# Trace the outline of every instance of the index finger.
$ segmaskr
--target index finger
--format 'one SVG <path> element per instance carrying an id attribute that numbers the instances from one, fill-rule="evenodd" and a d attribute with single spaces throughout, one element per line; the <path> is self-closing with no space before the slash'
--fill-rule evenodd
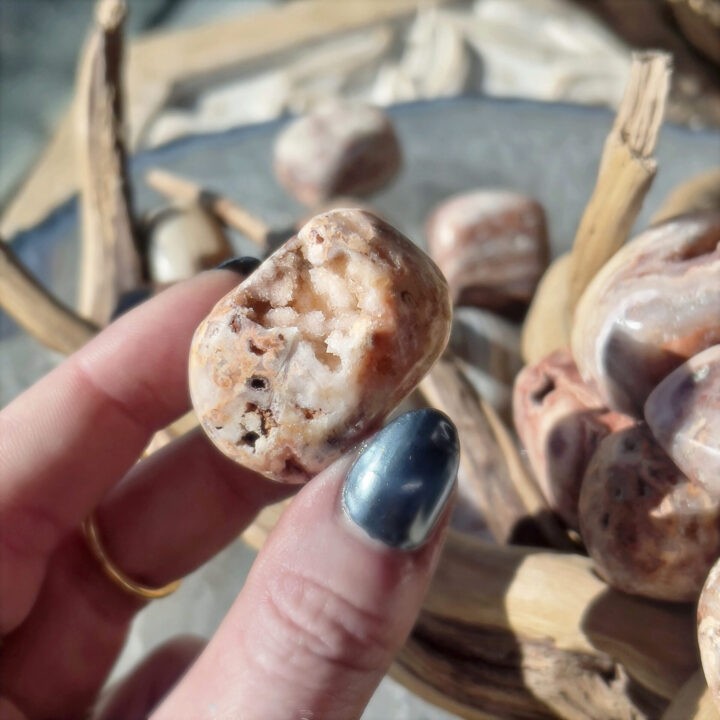
<path id="1" fill-rule="evenodd" d="M 6 632 L 20 622 L 30 608 L 42 578 L 46 559 L 62 537 L 92 511 L 104 494 L 134 464 L 153 432 L 173 420 L 188 407 L 187 374 L 187 355 L 194 328 L 223 294 L 241 281 L 237 274 L 225 271 L 207 273 L 168 290 L 116 322 L 0 412 L 0 633 Z"/>

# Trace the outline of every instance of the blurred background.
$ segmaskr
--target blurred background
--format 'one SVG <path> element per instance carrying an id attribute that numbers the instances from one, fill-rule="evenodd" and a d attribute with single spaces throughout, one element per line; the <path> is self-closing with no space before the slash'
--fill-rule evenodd
<path id="1" fill-rule="evenodd" d="M 369 17 L 375 7 L 380 22 L 297 45 L 280 14 L 265 51 L 252 52 L 253 59 L 229 57 L 188 82 L 175 84 L 164 106 L 131 131 L 134 148 L 148 147 L 185 134 L 221 129 L 243 123 L 255 123 L 290 112 L 304 112 L 326 96 L 336 94 L 361 96 L 383 105 L 413 100 L 473 93 L 614 106 L 620 97 L 628 68 L 630 48 L 659 47 L 674 51 L 676 68 L 669 120 L 696 126 L 720 126 L 720 5 L 716 0 L 485 0 L 433 3 L 422 2 L 414 12 L 410 3 L 390 0 L 327 0 L 316 3 L 335 16 L 352 15 L 360 5 Z M 0 0 L 0 207 L 5 207 L 49 140 L 72 95 L 78 53 L 92 17 L 93 0 Z M 291 4 L 277 0 L 129 0 L 129 36 L 188 29 L 202 24 L 275 9 Z M 182 76 L 182 42 L 173 61 Z"/>
<path id="2" fill-rule="evenodd" d="M 133 154 L 185 138 L 303 113 L 334 96 L 361 98 L 382 106 L 474 95 L 615 108 L 623 93 L 634 48 L 662 48 L 674 53 L 675 68 L 667 120 L 691 129 L 720 128 L 720 0 L 438 0 L 434 3 L 409 0 L 321 0 L 302 4 L 277 0 L 128 0 L 129 57 L 126 66 L 127 143 Z M 74 193 L 72 131 L 67 114 L 74 89 L 79 52 L 92 21 L 94 0 L 0 0 L 0 233 L 9 240 L 38 224 Z M 186 630 L 209 636 L 239 589 L 255 554 L 239 540 L 201 571 L 190 577 L 177 595 L 151 605 L 138 618 L 115 675 L 125 672 L 141 655 L 168 635 Z M 366 720 L 444 720 L 452 716 L 426 704 L 389 679 L 385 680 L 364 716 Z M 572 202 L 563 196 L 559 201 L 580 208 L 587 194 L 584 184 Z M 590 188 L 597 162 L 591 157 L 583 180 Z M 609 120 L 601 116 L 596 137 L 604 137 Z M 546 165 L 533 171 L 549 186 Z M 570 214 L 565 241 L 570 239 L 575 216 Z M 26 241 L 26 262 L 33 260 Z M 539 137 L 535 143 L 552 152 Z"/>

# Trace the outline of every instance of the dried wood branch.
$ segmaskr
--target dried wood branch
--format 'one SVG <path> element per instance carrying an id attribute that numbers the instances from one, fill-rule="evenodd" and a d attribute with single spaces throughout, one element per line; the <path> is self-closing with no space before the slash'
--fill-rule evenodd
<path id="1" fill-rule="evenodd" d="M 715 704 L 702 671 L 698 670 L 683 686 L 677 694 L 662 716 L 662 720 L 720 720 L 720 712 Z"/>
<path id="2" fill-rule="evenodd" d="M 98 326 L 82 318 L 52 295 L 24 266 L 16 256 L 9 245 L 0 238 L 0 306 L 27 332 L 46 347 L 66 355 L 74 352 L 91 339 L 99 330 Z M 191 411 L 155 434 L 144 454 L 148 455 L 198 426 L 195 413 Z"/>
<path id="3" fill-rule="evenodd" d="M 612 129 L 605 143 L 595 189 L 580 222 L 572 251 L 569 284 L 569 309 L 573 312 L 582 293 L 597 272 L 626 240 L 656 173 L 657 163 L 652 156 L 662 121 L 669 88 L 672 61 L 668 54 L 657 52 L 644 52 L 634 54 L 629 80 Z"/>
<path id="4" fill-rule="evenodd" d="M 553 351 L 570 345 L 570 321 L 568 309 L 568 285 L 571 262 L 570 253 L 565 253 L 554 260 L 544 273 L 537 288 L 523 325 L 521 341 L 522 357 L 527 364 L 534 364 Z"/>
<path id="5" fill-rule="evenodd" d="M 160 169 L 153 169 L 146 174 L 145 181 L 148 186 L 171 201 L 181 204 L 189 204 L 194 203 L 202 206 L 205 210 L 213 215 L 223 224 L 243 234 L 258 246 L 263 253 L 268 250 L 269 226 L 263 221 L 238 204 L 226 197 L 203 188 L 191 181 Z"/>
<path id="6" fill-rule="evenodd" d="M 83 319 L 53 296 L 22 264 L 7 244 L 0 237 L 0 304 L 9 315 L 34 338 L 50 349 L 66 354 L 71 353 L 84 344 L 96 333 L 97 327 L 92 323 Z"/>
<path id="7" fill-rule="evenodd" d="M 468 718 L 565 718 L 576 720 L 656 718 L 698 665 L 693 607 L 655 603 L 610 590 L 594 573 L 590 559 L 581 556 L 490 544 L 451 532 L 414 634 L 399 656 L 391 674 L 408 687 L 431 701 Z"/>
<path id="8" fill-rule="evenodd" d="M 147 35 L 134 41 L 130 47 L 127 78 L 130 91 L 128 109 L 131 149 L 136 148 L 142 129 L 164 105 L 178 87 L 187 83 L 207 82 L 271 57 L 320 41 L 335 33 L 345 33 L 385 21 L 414 14 L 419 0 L 395 0 L 391 3 L 377 2 L 330 3 L 325 0 L 301 0 L 187 29 Z M 24 228 L 31 227 L 74 193 L 78 181 L 70 166 L 74 141 L 72 120 L 65 116 L 35 169 L 0 217 L 0 232 L 9 238 Z M 435 0 L 437 5 L 449 0 Z"/>
<path id="9" fill-rule="evenodd" d="M 653 217 L 651 223 L 656 224 L 689 212 L 709 210 L 720 210 L 720 168 L 715 168 L 698 175 L 675 188 L 664 200 L 660 208 Z"/>
<path id="10" fill-rule="evenodd" d="M 138 286 L 141 279 L 141 264 L 134 235 L 122 131 L 123 110 L 121 94 L 122 32 L 126 9 L 123 0 L 100 0 L 96 7 L 95 24 L 81 57 L 76 95 L 77 166 L 80 179 L 82 238 L 79 289 L 79 312 L 101 326 L 109 321 L 121 294 Z"/>
<path id="11" fill-rule="evenodd" d="M 464 475 L 464 488 L 471 493 L 473 502 L 482 514 L 494 538 L 502 544 L 511 541 L 526 542 L 544 541 L 555 547 L 571 549 L 572 545 L 545 503 L 538 488 L 523 465 L 511 436 L 494 410 L 480 399 L 452 355 L 446 353 L 420 383 L 420 390 L 431 405 L 446 413 L 457 426 L 461 444 L 460 472 Z"/>

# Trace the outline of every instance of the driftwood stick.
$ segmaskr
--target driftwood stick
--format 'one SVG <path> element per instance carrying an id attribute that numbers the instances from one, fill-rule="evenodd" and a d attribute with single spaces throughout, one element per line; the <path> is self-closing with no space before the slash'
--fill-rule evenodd
<path id="1" fill-rule="evenodd" d="M 65 354 L 71 353 L 84 344 L 96 333 L 97 327 L 92 323 L 80 317 L 51 294 L 45 288 L 23 265 L 6 243 L 0 238 L 0 306 L 24 329 L 37 340 L 50 349 Z"/>
<path id="2" fill-rule="evenodd" d="M 96 7 L 95 23 L 81 57 L 76 95 L 77 166 L 80 179 L 82 237 L 79 291 L 79 312 L 101 326 L 109 321 L 121 294 L 138 286 L 141 279 L 141 264 L 134 235 L 122 131 L 123 108 L 121 94 L 122 32 L 126 9 L 123 0 L 100 0 Z"/>
<path id="3" fill-rule="evenodd" d="M 484 543 L 478 539 L 451 532 L 414 635 L 397 659 L 392 674 L 411 689 L 435 703 L 469 718 L 567 718 L 587 720 L 599 718 L 656 718 L 698 665 L 693 607 L 656 603 L 619 593 L 607 587 L 594 573 L 591 560 L 580 556 Z"/>
<path id="4" fill-rule="evenodd" d="M 395 0 L 391 2 L 328 2 L 324 0 L 298 0 L 195 27 L 145 35 L 130 42 L 127 73 L 129 91 L 127 113 L 130 124 L 131 149 L 136 149 L 142 130 L 161 109 L 176 90 L 188 83 L 208 83 L 286 52 L 319 42 L 334 34 L 344 33 L 414 14 L 419 0 Z M 65 115 L 37 165 L 0 217 L 0 233 L 10 239 L 22 229 L 32 227 L 53 209 L 71 196 L 77 188 L 76 174 L 70 165 L 74 142 L 71 118 Z M 448 0 L 435 0 L 436 5 Z"/>
<path id="5" fill-rule="evenodd" d="M 716 706 L 702 670 L 698 670 L 683 686 L 677 694 L 662 716 L 662 720 L 720 720 L 720 712 Z"/>
<path id="6" fill-rule="evenodd" d="M 597 272 L 627 239 L 657 170 L 657 162 L 652 156 L 660 129 L 668 93 L 671 70 L 671 57 L 661 52 L 644 52 L 634 54 L 629 80 L 612 129 L 605 143 L 595 189 L 582 217 L 573 246 L 569 283 L 569 309 L 572 314 L 582 293 Z"/>
<path id="7" fill-rule="evenodd" d="M 652 218 L 652 224 L 659 223 L 689 212 L 709 210 L 720 210 L 720 167 L 702 173 L 674 188 L 664 200 L 659 209 Z"/>
<path id="8" fill-rule="evenodd" d="M 270 228 L 265 222 L 225 196 L 204 189 L 195 183 L 166 171 L 158 169 L 153 169 L 146 174 L 145 181 L 148 186 L 171 201 L 186 204 L 196 203 L 212 214 L 223 224 L 243 234 L 253 242 L 264 252 L 268 249 L 268 237 L 270 233 Z"/>
<path id="9" fill-rule="evenodd" d="M 552 352 L 570 345 L 570 326 L 568 308 L 568 283 L 571 260 L 570 253 L 565 253 L 554 260 L 542 276 L 523 324 L 521 339 L 521 349 L 523 360 L 528 364 L 534 364 Z"/>
<path id="10" fill-rule="evenodd" d="M 555 547 L 573 549 L 570 541 L 548 509 L 536 485 L 524 467 L 511 436 L 494 410 L 480 399 L 451 354 L 445 354 L 420 383 L 420 390 L 430 404 L 444 412 L 455 422 L 460 436 L 461 448 L 460 472 L 464 475 L 466 489 L 471 490 L 473 500 L 483 516 L 493 537 L 502 544 L 510 541 L 529 542 L 544 541 Z"/>
<path id="11" fill-rule="evenodd" d="M 76 351 L 92 338 L 100 330 L 97 326 L 82 318 L 52 295 L 45 287 L 34 278 L 18 259 L 8 244 L 0 238 L 0 305 L 24 330 L 49 349 L 68 355 Z M 198 424 L 195 414 L 191 411 L 155 434 L 144 455 L 149 455 L 183 434 L 195 428 Z"/>

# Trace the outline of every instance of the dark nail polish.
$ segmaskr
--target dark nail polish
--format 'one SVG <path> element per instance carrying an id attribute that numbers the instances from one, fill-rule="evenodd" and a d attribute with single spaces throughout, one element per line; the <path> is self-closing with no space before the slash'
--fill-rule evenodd
<path id="1" fill-rule="evenodd" d="M 432 409 L 423 409 L 402 415 L 380 431 L 366 446 L 348 473 L 343 489 L 342 504 L 346 515 L 370 536 L 393 548 L 414 549 L 426 541 L 451 494 L 457 473 L 459 458 L 459 441 L 455 426 L 444 414 Z"/>
<path id="2" fill-rule="evenodd" d="M 114 311 L 110 320 L 114 320 L 148 299 L 152 296 L 152 288 L 145 286 L 124 292 L 119 298 Z"/>
<path id="3" fill-rule="evenodd" d="M 248 257 L 237 257 L 226 260 L 217 266 L 217 269 L 231 270 L 244 277 L 248 276 L 257 269 L 261 263 L 259 259 L 247 256 Z"/>

